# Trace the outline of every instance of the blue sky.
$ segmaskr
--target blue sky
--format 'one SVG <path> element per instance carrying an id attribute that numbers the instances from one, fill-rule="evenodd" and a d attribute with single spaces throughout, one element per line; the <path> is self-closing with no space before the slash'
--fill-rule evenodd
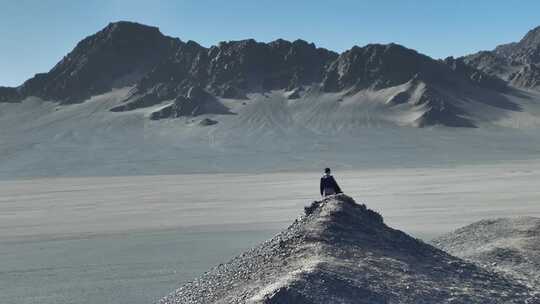
<path id="1" fill-rule="evenodd" d="M 155 0 L 151 1 L 127 0 L 0 0 L 0 85 L 16 86 L 36 73 L 47 71 L 83 38 L 98 31 L 112 21 L 131 20 L 159 27 L 164 34 L 186 40 L 194 40 L 206 46 L 225 40 L 252 38 L 261 41 L 270 41 L 278 38 L 293 39 L 301 38 L 336 51 L 343 51 L 354 45 L 363 45 L 374 42 L 384 43 L 396 42 L 436 58 L 443 58 L 450 55 L 457 56 L 485 49 L 491 49 L 499 44 L 519 40 L 528 30 L 540 25 L 540 1 L 518 0 L 484 0 L 454 1 L 431 0 L 323 1 L 237 0 L 221 1 Z"/>

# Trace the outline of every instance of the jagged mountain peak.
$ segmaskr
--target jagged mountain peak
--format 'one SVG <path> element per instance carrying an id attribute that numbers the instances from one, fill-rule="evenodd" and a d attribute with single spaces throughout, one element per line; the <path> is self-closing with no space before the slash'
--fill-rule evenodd
<path id="1" fill-rule="evenodd" d="M 163 35 L 156 27 L 152 27 L 132 22 L 122 21 L 109 24 L 100 31 L 80 41 L 72 51 L 68 54 L 47 73 L 38 74 L 24 83 L 20 88 L 23 96 L 36 96 L 66 103 L 70 103 L 83 101 L 93 95 L 109 92 L 112 88 L 135 84 L 159 62 L 170 55 L 180 41 Z"/>
<path id="2" fill-rule="evenodd" d="M 109 43 L 116 40 L 123 40 L 127 41 L 148 39 L 152 40 L 164 37 L 164 36 L 157 27 L 142 24 L 128 21 L 119 21 L 117 22 L 112 22 L 99 31 L 87 37 L 79 42 L 75 48 L 76 51 L 79 48 L 86 48 L 95 45 L 103 44 L 109 42 Z"/>
<path id="3" fill-rule="evenodd" d="M 75 49 L 82 48 L 82 51 L 88 51 L 83 48 L 92 46 L 105 47 L 105 46 L 114 47 L 129 47 L 141 47 L 144 43 L 148 44 L 157 43 L 166 37 L 160 32 L 159 28 L 138 23 L 126 21 L 119 21 L 110 23 L 100 31 L 82 40 Z M 124 49 L 120 51 L 128 51 Z"/>
<path id="4" fill-rule="evenodd" d="M 121 21 L 111 22 L 101 31 L 112 33 L 120 34 L 124 32 L 130 32 L 134 31 L 141 32 L 146 32 L 161 33 L 158 27 L 143 24 L 136 22 L 119 20 Z"/>
<path id="5" fill-rule="evenodd" d="M 539 47 L 540 45 L 540 26 L 537 27 L 531 30 L 523 37 L 519 43 L 520 47 Z"/>
<path id="6" fill-rule="evenodd" d="M 529 31 L 520 41 L 497 46 L 493 51 L 483 51 L 470 55 L 464 57 L 465 62 L 470 66 L 483 72 L 490 75 L 495 76 L 506 81 L 516 87 L 531 89 L 538 89 L 540 86 L 540 77 L 538 72 L 540 64 L 540 26 Z"/>
<path id="7" fill-rule="evenodd" d="M 402 232 L 386 226 L 380 215 L 344 195 L 337 195 L 313 203 L 305 208 L 305 214 L 286 229 L 270 240 L 233 258 L 230 262 L 219 265 L 196 280 L 183 286 L 159 303 L 263 303 L 267 304 L 290 303 L 311 304 L 328 303 L 525 303 L 538 300 L 526 286 L 449 255 Z"/>
<path id="8" fill-rule="evenodd" d="M 112 42 L 117 44 L 121 41 L 131 44 L 135 46 L 138 41 L 147 40 L 149 44 L 153 42 L 157 39 L 163 38 L 164 36 L 157 27 L 149 26 L 134 22 L 124 21 L 119 21 L 117 22 L 111 22 L 101 30 L 87 37 L 79 42 L 71 53 L 77 52 L 77 51 L 81 53 L 88 52 L 90 47 L 91 48 L 111 46 Z"/>
<path id="9" fill-rule="evenodd" d="M 82 40 L 55 68 L 61 68 L 62 64 L 67 61 L 71 61 L 77 59 L 73 57 L 82 56 L 86 58 L 96 55 L 100 52 L 111 52 L 110 56 L 116 55 L 119 56 L 132 56 L 141 53 L 145 53 L 154 47 L 158 53 L 165 41 L 170 42 L 174 40 L 163 35 L 157 27 L 153 27 L 137 23 L 124 21 L 111 23 L 100 31 Z"/>

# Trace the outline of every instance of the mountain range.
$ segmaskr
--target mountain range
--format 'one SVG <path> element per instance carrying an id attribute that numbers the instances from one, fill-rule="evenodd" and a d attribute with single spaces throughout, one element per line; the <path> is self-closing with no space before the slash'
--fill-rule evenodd
<path id="1" fill-rule="evenodd" d="M 291 42 L 280 39 L 267 43 L 252 40 L 230 41 L 206 48 L 193 41 L 185 41 L 163 35 L 158 28 L 130 22 L 121 21 L 110 24 L 97 33 L 84 39 L 47 73 L 37 74 L 16 88 L 0 87 L 0 102 L 19 102 L 31 96 L 63 105 L 83 102 L 92 97 L 127 87 L 131 88 L 109 111 L 122 112 L 158 106 L 148 117 L 152 119 L 183 117 L 194 117 L 206 114 L 226 115 L 237 114 L 226 101 L 235 100 L 241 103 L 254 99 L 253 95 L 280 92 L 284 100 L 309 100 L 312 104 L 332 102 L 331 112 L 352 103 L 362 111 L 368 111 L 382 124 L 421 127 L 435 125 L 458 127 L 476 127 L 484 122 L 494 122 L 514 112 L 528 111 L 521 101 L 535 99 L 536 95 L 527 90 L 536 90 L 540 81 L 540 28 L 533 29 L 519 42 L 500 46 L 493 50 L 462 57 L 437 60 L 397 44 L 370 44 L 363 47 L 355 46 L 340 54 L 301 40 Z M 299 107 L 298 111 L 310 111 Z"/>
<path id="2" fill-rule="evenodd" d="M 16 87 L 0 87 L 0 178 L 51 176 L 88 176 L 209 172 L 230 172 L 296 170 L 311 170 L 315 167 L 353 168 L 451 165 L 482 162 L 536 159 L 540 146 L 536 130 L 540 127 L 540 90 L 530 84 L 535 82 L 534 74 L 523 73 L 510 76 L 508 71 L 532 70 L 537 62 L 538 30 L 532 31 L 519 43 L 475 55 L 437 60 L 397 44 L 368 44 L 337 53 L 301 40 L 292 41 L 278 40 L 266 43 L 249 40 L 223 42 L 210 47 L 164 35 L 155 27 L 124 21 L 109 24 L 100 31 L 83 39 L 47 73 L 38 74 Z M 479 65 L 479 56 L 496 59 L 501 64 Z"/>

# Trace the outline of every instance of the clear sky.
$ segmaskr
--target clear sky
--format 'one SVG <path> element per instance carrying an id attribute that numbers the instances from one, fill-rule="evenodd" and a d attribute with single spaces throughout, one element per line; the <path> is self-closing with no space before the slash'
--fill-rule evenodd
<path id="1" fill-rule="evenodd" d="M 205 46 L 213 45 L 220 41 L 253 38 L 260 41 L 269 41 L 279 38 L 291 40 L 300 38 L 335 51 L 343 51 L 354 45 L 363 45 L 374 42 L 384 43 L 396 42 L 436 58 L 462 55 L 486 49 L 491 49 L 500 44 L 519 40 L 528 30 L 540 25 L 540 1 L 534 0 L 337 0 L 330 1 L 278 0 L 154 0 L 150 1 L 130 0 L 0 0 L 0 86 L 16 86 L 36 73 L 47 71 L 83 38 L 98 31 L 112 21 L 129 20 L 159 27 L 164 34 L 186 40 L 194 40 Z"/>

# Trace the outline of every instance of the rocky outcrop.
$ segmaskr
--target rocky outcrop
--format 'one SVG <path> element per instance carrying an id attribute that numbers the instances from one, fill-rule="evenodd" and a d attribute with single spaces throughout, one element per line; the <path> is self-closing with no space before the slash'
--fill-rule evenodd
<path id="1" fill-rule="evenodd" d="M 446 57 L 443 62 L 450 67 L 454 71 L 459 74 L 464 75 L 471 81 L 475 84 L 481 87 L 498 91 L 503 92 L 507 91 L 507 84 L 501 79 L 495 76 L 486 73 L 472 66 L 467 64 L 463 58 Z"/>
<path id="2" fill-rule="evenodd" d="M 497 77 L 503 80 L 507 80 L 509 74 L 511 73 L 512 69 L 506 58 L 502 56 L 498 55 L 494 52 L 488 51 L 482 51 L 475 54 L 469 55 L 465 57 L 461 57 L 460 59 L 469 66 L 475 69 L 477 69 L 487 74 L 492 76 Z"/>
<path id="3" fill-rule="evenodd" d="M 216 101 L 215 97 L 205 91 L 199 87 L 191 87 L 186 96 L 179 96 L 175 98 L 174 102 L 152 113 L 150 117 L 151 119 L 156 120 L 166 118 L 172 118 L 190 116 L 198 116 L 204 114 L 232 114 L 228 109 L 220 103 Z"/>
<path id="4" fill-rule="evenodd" d="M 534 64 L 527 64 L 522 67 L 519 71 L 509 76 L 510 83 L 518 87 L 531 88 L 535 89 L 540 88 L 540 65 Z"/>
<path id="5" fill-rule="evenodd" d="M 19 102 L 22 98 L 21 94 L 17 88 L 7 87 L 0 87 L 0 102 Z"/>
<path id="6" fill-rule="evenodd" d="M 159 302 L 163 304 L 174 303 L 310 303 L 461 303 L 535 303 L 540 300 L 534 296 L 531 289 L 522 284 L 452 256 L 404 233 L 386 226 L 380 215 L 344 195 L 337 195 L 312 204 L 306 208 L 305 214 L 280 234 L 256 247 L 211 270 L 198 279 L 181 287 Z"/>

